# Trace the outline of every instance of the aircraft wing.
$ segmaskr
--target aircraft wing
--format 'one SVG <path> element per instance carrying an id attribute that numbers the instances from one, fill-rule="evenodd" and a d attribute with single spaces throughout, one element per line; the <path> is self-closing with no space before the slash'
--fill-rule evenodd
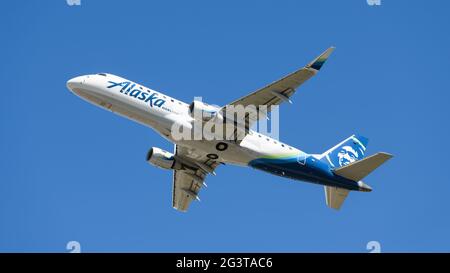
<path id="1" fill-rule="evenodd" d="M 258 111 L 260 106 L 263 105 L 267 106 L 267 111 L 269 112 L 272 105 L 278 105 L 285 101 L 292 103 L 290 99 L 295 92 L 297 88 L 317 73 L 331 54 L 335 48 L 334 47 L 330 47 L 314 60 L 304 67 L 270 84 L 254 92 L 231 103 L 221 109 L 222 113 L 226 112 L 226 107 L 229 105 L 235 106 L 240 105 L 244 106 L 254 105 Z M 247 130 L 252 126 L 257 119 L 251 118 L 247 113 L 245 124 Z"/>
<path id="2" fill-rule="evenodd" d="M 176 209 L 184 212 L 188 210 L 190 203 L 194 200 L 199 200 L 199 192 L 202 187 L 207 185 L 203 182 L 209 173 L 215 174 L 214 169 L 221 163 L 205 156 L 207 155 L 198 154 L 196 150 L 176 145 L 175 146 L 175 155 L 176 159 L 181 161 L 186 167 L 180 170 L 174 170 L 173 175 L 172 200 L 172 206 Z"/>

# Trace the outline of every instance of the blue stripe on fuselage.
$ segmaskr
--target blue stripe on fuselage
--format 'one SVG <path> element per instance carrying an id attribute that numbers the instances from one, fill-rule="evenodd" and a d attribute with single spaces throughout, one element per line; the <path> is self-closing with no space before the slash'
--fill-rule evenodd
<path id="1" fill-rule="evenodd" d="M 303 181 L 330 186 L 335 186 L 345 188 L 349 190 L 358 190 L 359 188 L 356 182 L 347 179 L 336 175 L 332 172 L 329 166 L 323 162 L 311 156 L 308 156 L 304 165 L 298 162 L 297 157 L 279 158 L 275 159 L 271 158 L 261 158 L 255 159 L 249 162 L 248 165 L 254 168 L 280 176 Z"/>

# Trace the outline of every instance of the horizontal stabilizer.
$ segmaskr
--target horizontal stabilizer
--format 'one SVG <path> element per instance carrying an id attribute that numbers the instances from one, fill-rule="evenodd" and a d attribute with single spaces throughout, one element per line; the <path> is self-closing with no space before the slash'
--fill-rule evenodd
<path id="1" fill-rule="evenodd" d="M 328 207 L 338 210 L 339 210 L 346 198 L 349 192 L 350 191 L 342 188 L 327 186 L 324 187 L 325 191 L 326 203 Z"/>
<path id="2" fill-rule="evenodd" d="M 393 155 L 382 152 L 380 152 L 361 160 L 355 161 L 345 166 L 332 170 L 335 174 L 346 178 L 355 181 L 359 181 L 381 165 L 386 161 L 393 157 Z"/>

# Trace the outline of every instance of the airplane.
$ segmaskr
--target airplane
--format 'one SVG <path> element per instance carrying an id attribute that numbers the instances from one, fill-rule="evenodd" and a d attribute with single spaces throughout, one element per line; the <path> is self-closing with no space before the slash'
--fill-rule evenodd
<path id="1" fill-rule="evenodd" d="M 201 188 L 206 186 L 205 179 L 208 174 L 216 175 L 215 170 L 219 165 L 231 164 L 241 166 L 248 166 L 271 174 L 296 180 L 324 185 L 326 205 L 339 211 L 350 191 L 369 192 L 373 189 L 361 180 L 393 156 L 382 151 L 365 158 L 368 139 L 360 135 L 354 134 L 321 154 L 310 154 L 250 129 L 259 120 L 245 115 L 245 124 L 229 122 L 227 117 L 224 118 L 224 108 L 231 106 L 268 106 L 270 112 L 270 106 L 279 105 L 284 102 L 289 102 L 299 86 L 318 73 L 335 48 L 330 47 L 307 65 L 282 78 L 223 107 L 215 106 L 196 100 L 188 104 L 134 82 L 112 74 L 102 73 L 79 76 L 69 80 L 66 85 L 72 93 L 95 105 L 149 127 L 174 144 L 174 153 L 153 146 L 147 153 L 146 160 L 154 166 L 173 171 L 172 192 L 172 207 L 179 211 L 186 212 L 193 200 L 200 200 L 199 195 Z M 173 136 L 174 124 L 190 128 L 195 120 L 194 115 L 196 111 L 213 113 L 210 118 L 222 118 L 227 125 L 232 127 L 233 136 L 225 140 L 217 139 L 178 139 Z"/>

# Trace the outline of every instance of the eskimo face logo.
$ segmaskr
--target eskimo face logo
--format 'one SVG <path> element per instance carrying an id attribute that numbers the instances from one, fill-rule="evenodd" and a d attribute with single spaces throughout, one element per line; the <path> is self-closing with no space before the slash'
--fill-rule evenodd
<path id="1" fill-rule="evenodd" d="M 351 146 L 343 146 L 339 152 L 337 156 L 338 156 L 338 161 L 340 166 L 344 166 L 349 164 L 357 160 L 358 160 L 359 155 L 358 154 Z"/>

